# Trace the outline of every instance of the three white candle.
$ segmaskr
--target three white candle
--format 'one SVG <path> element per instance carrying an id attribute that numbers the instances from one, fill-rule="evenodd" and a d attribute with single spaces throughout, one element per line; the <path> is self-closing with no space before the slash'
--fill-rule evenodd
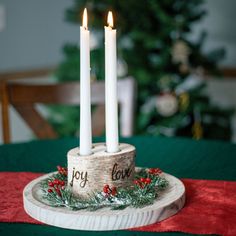
<path id="1" fill-rule="evenodd" d="M 91 104 L 90 97 L 91 93 L 90 88 L 90 34 L 87 28 L 87 12 L 86 8 L 85 8 L 83 16 L 83 24 L 80 28 L 80 155 L 89 155 L 93 152 L 91 150 L 92 146 L 91 123 Z"/>
<path id="2" fill-rule="evenodd" d="M 119 151 L 118 128 L 118 113 L 117 90 L 117 72 L 116 37 L 116 30 L 112 29 L 113 25 L 113 20 L 112 13 L 113 12 L 109 11 L 107 20 L 108 26 L 105 26 L 105 104 L 106 116 L 105 114 L 106 120 L 106 140 L 107 152 L 113 153 Z"/>

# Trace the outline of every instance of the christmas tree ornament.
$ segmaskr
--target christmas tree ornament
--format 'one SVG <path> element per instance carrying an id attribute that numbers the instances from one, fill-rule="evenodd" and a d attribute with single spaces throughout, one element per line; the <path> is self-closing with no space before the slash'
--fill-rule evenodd
<path id="1" fill-rule="evenodd" d="M 194 110 L 194 122 L 192 128 L 192 135 L 194 139 L 198 140 L 203 138 L 203 128 L 201 122 L 201 115 L 198 107 L 195 107 Z"/>
<path id="2" fill-rule="evenodd" d="M 190 98 L 188 93 L 186 92 L 182 93 L 179 95 L 179 108 L 181 112 L 183 112 L 187 110 L 189 106 L 190 102 Z"/>
<path id="3" fill-rule="evenodd" d="M 180 70 L 181 74 L 185 74 L 189 73 L 190 69 L 190 66 L 187 64 L 180 64 L 179 67 L 179 72 Z"/>
<path id="4" fill-rule="evenodd" d="M 171 52 L 172 58 L 173 63 L 187 65 L 189 64 L 189 56 L 191 52 L 191 50 L 186 42 L 182 40 L 179 39 L 175 41 Z"/>
<path id="5" fill-rule="evenodd" d="M 192 135 L 194 139 L 199 140 L 203 138 L 203 128 L 200 122 L 194 122 L 193 126 L 192 127 Z"/>
<path id="6" fill-rule="evenodd" d="M 156 99 L 156 108 L 159 114 L 164 117 L 169 117 L 175 114 L 178 110 L 178 102 L 177 98 L 174 94 L 170 93 L 163 93 L 165 94 L 158 95 Z"/>
<path id="7" fill-rule="evenodd" d="M 172 76 L 168 74 L 167 74 L 163 76 L 159 79 L 159 80 L 157 84 L 158 87 L 162 90 L 169 90 L 171 84 L 174 79 L 173 76 Z"/>

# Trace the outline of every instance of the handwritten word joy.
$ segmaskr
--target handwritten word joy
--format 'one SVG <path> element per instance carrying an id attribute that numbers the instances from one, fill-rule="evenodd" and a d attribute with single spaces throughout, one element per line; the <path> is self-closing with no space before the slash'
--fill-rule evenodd
<path id="1" fill-rule="evenodd" d="M 85 187 L 87 182 L 88 182 L 88 174 L 86 170 L 86 172 L 80 171 L 82 172 L 78 171 L 75 171 L 75 168 L 73 168 L 72 177 L 72 181 L 71 179 L 70 186 L 72 187 L 74 182 L 74 178 L 75 179 L 80 181 L 80 187 L 83 188 Z"/>

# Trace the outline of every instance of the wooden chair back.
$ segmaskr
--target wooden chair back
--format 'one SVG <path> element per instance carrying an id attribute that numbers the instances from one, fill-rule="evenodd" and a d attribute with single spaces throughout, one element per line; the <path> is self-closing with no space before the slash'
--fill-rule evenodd
<path id="1" fill-rule="evenodd" d="M 59 137 L 55 131 L 45 118 L 36 110 L 35 105 L 38 104 L 52 104 L 75 105 L 79 105 L 80 101 L 80 87 L 79 82 L 72 82 L 51 84 L 22 83 L 18 82 L 2 82 L 1 85 L 2 121 L 4 143 L 10 142 L 9 106 L 11 104 L 25 121 L 39 139 L 50 138 L 54 138 Z M 127 79 L 118 80 L 118 99 L 120 110 L 120 134 L 127 137 L 133 135 L 133 128 L 134 112 L 136 88 L 135 82 L 133 78 L 125 78 Z M 99 136 L 103 133 L 105 125 L 105 85 L 104 81 L 96 81 L 91 84 L 91 101 L 92 105 L 96 105 L 97 107 L 92 117 L 93 129 L 93 136 Z"/>
<path id="2" fill-rule="evenodd" d="M 0 95 L 1 107 L 2 119 L 2 123 L 3 141 L 5 143 L 9 143 L 10 139 L 10 135 L 9 114 L 9 103 L 6 86 L 6 81 L 0 81 Z"/>

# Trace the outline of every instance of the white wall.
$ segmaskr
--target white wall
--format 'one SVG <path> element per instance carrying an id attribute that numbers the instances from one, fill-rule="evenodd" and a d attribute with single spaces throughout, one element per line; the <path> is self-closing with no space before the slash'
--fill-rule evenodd
<path id="1" fill-rule="evenodd" d="M 208 85 L 207 90 L 211 98 L 213 103 L 219 106 L 226 107 L 231 107 L 235 109 L 236 111 L 236 78 L 234 79 L 230 78 L 222 80 L 218 79 L 212 79 L 208 81 Z M 233 134 L 232 141 L 236 143 L 236 113 L 232 118 L 232 128 Z"/>
<path id="2" fill-rule="evenodd" d="M 193 37 L 203 29 L 205 29 L 208 33 L 208 39 L 206 42 L 205 51 L 223 46 L 226 50 L 226 55 L 225 59 L 221 62 L 221 66 L 230 67 L 236 68 L 236 32 L 235 28 L 236 16 L 235 12 L 236 6 L 236 0 L 207 0 L 205 5 L 208 12 L 208 16 L 203 20 L 201 24 L 196 25 L 195 30 Z M 234 107 L 236 111 L 236 79 L 228 78 L 222 79 L 213 79 L 208 81 L 208 86 L 207 90 L 213 102 L 214 103 L 220 106 L 230 107 Z M 236 142 L 236 113 L 232 120 L 233 136 L 231 141 Z"/>
<path id="3" fill-rule="evenodd" d="M 64 22 L 64 11 L 74 2 L 69 0 L 4 0 L 0 0 L 0 5 L 4 6 L 6 13 L 6 27 L 0 34 L 0 71 L 4 71 L 34 68 L 36 68 L 58 64 L 63 58 L 61 51 L 62 45 L 66 42 L 71 41 L 76 43 L 79 39 L 79 27 L 74 25 L 70 24 Z"/>
<path id="4" fill-rule="evenodd" d="M 202 30 L 206 30 L 208 34 L 205 46 L 204 48 L 206 51 L 223 46 L 227 52 L 225 59 L 221 62 L 222 66 L 235 67 L 236 65 L 236 32 L 235 28 L 236 16 L 235 12 L 236 6 L 236 0 L 206 0 L 205 6 L 207 11 L 208 11 L 208 15 L 199 23 L 195 25 L 193 33 L 192 38 L 196 38 Z"/>

